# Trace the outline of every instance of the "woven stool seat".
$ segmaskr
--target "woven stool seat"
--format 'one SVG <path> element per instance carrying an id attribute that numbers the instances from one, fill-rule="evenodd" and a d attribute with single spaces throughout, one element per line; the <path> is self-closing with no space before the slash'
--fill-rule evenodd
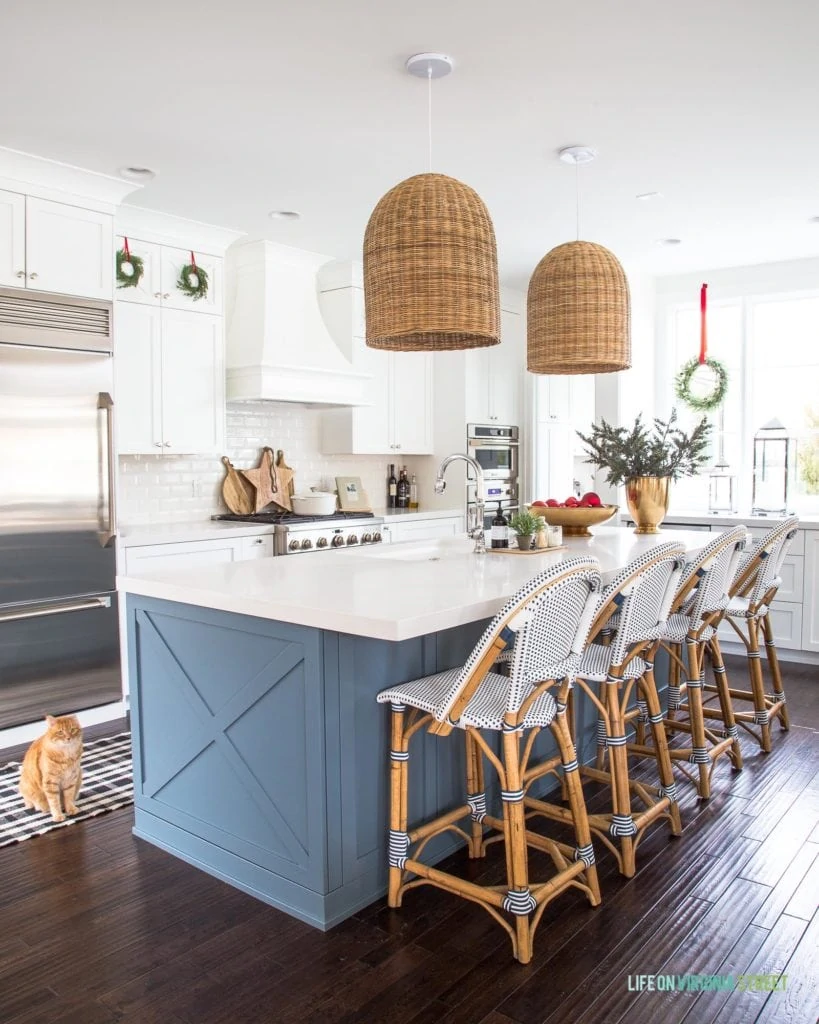
<path id="1" fill-rule="evenodd" d="M 485 677 L 479 689 L 457 721 L 454 726 L 463 729 L 471 727 L 501 732 L 507 707 L 509 684 L 508 677 L 489 672 Z M 441 699 L 460 670 L 455 669 L 420 678 L 380 693 L 376 699 L 381 703 L 405 704 L 434 714 Z M 523 717 L 523 728 L 544 727 L 551 723 L 557 710 L 555 700 L 549 692 L 543 692 L 530 706 Z M 562 672 L 552 677 L 560 679 L 567 674 Z"/>

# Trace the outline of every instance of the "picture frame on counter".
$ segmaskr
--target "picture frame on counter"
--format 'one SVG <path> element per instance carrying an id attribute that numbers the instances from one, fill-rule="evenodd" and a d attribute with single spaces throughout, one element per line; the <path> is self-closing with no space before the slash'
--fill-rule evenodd
<path id="1" fill-rule="evenodd" d="M 367 493 L 363 488 L 361 479 L 357 477 L 335 477 L 338 497 L 338 506 L 341 511 L 350 512 L 372 512 Z"/>

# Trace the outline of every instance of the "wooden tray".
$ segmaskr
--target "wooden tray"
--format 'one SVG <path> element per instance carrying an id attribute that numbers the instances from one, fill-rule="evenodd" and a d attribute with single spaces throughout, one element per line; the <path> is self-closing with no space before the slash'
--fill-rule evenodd
<path id="1" fill-rule="evenodd" d="M 487 545 L 486 549 L 486 553 L 501 554 L 530 555 L 541 554 L 546 554 L 557 551 L 566 549 L 568 545 L 559 545 L 546 548 L 534 548 L 527 550 L 522 550 L 516 546 L 507 548 L 492 548 Z"/>

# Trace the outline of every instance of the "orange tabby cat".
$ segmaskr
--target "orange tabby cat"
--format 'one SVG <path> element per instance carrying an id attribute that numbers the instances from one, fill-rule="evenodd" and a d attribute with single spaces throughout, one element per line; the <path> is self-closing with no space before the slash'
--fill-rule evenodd
<path id="1" fill-rule="evenodd" d="M 62 801 L 66 814 L 72 815 L 78 813 L 75 801 L 81 786 L 82 729 L 77 718 L 73 715 L 57 717 L 46 715 L 47 732 L 31 744 L 24 757 L 19 788 L 27 809 L 34 807 L 44 813 L 50 812 L 53 820 L 58 822 L 64 820 Z"/>

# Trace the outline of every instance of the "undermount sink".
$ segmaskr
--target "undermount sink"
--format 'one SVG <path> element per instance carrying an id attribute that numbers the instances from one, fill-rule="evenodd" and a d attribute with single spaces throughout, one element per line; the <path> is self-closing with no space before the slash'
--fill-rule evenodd
<path id="1" fill-rule="evenodd" d="M 438 540 L 398 542 L 357 549 L 357 553 L 371 558 L 414 562 L 436 561 L 461 557 L 472 552 L 474 542 L 469 537 L 453 537 Z"/>

